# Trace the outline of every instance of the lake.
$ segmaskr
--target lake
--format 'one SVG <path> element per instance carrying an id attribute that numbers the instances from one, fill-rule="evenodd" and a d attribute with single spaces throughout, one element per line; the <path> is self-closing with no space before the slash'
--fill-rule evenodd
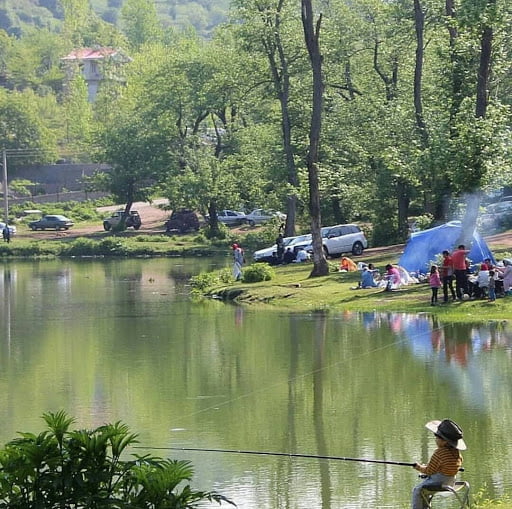
<path id="1" fill-rule="evenodd" d="M 442 324 L 426 314 L 329 312 L 294 313 L 232 305 L 213 300 L 191 300 L 189 281 L 191 275 L 230 264 L 229 258 L 174 259 L 6 261 L 0 264 L 0 351 L 1 444 L 11 440 L 18 431 L 40 432 L 43 428 L 42 413 L 63 409 L 77 420 L 75 428 L 92 427 L 122 419 L 137 434 L 144 452 L 192 461 L 195 467 L 194 488 L 215 489 L 234 500 L 240 509 L 373 508 L 408 508 L 411 490 L 419 478 L 412 467 L 354 461 L 213 452 L 175 451 L 173 447 L 288 453 L 403 462 L 427 461 L 435 446 L 433 436 L 424 426 L 428 420 L 451 418 L 464 428 L 466 444 L 463 478 L 471 482 L 473 493 L 484 488 L 491 498 L 510 492 L 512 485 L 512 442 L 508 436 L 512 417 L 512 326 L 506 322 L 484 321 L 480 324 Z"/>

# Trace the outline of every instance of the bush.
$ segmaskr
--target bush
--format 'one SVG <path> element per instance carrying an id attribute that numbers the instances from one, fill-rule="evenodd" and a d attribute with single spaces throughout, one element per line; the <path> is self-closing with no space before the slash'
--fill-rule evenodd
<path id="1" fill-rule="evenodd" d="M 202 293 L 206 292 L 210 288 L 216 286 L 219 282 L 219 277 L 218 273 L 214 272 L 208 272 L 206 273 L 202 273 L 195 276 L 191 277 L 190 282 L 192 289 L 194 293 Z"/>
<path id="2" fill-rule="evenodd" d="M 128 250 L 123 244 L 122 242 L 114 237 L 104 239 L 98 243 L 98 249 L 97 254 L 109 256 L 116 255 L 124 255 L 128 254 Z"/>
<path id="3" fill-rule="evenodd" d="M 243 270 L 243 282 L 247 283 L 251 283 L 271 280 L 275 278 L 275 273 L 274 269 L 270 266 L 266 264 L 261 263 L 257 263 L 249 266 Z"/>
<path id="4" fill-rule="evenodd" d="M 72 242 L 68 245 L 63 245 L 62 249 L 60 254 L 66 256 L 93 256 L 97 254 L 98 247 L 98 243 L 90 239 L 84 238 L 78 238 Z"/>
<path id="5" fill-rule="evenodd" d="M 189 461 L 165 459 L 156 457 L 133 455 L 135 459 L 125 459 L 127 447 L 137 443 L 137 435 L 130 432 L 127 426 L 120 422 L 104 425 L 92 430 L 81 429 L 70 431 L 70 425 L 75 421 L 64 412 L 42 414 L 48 429 L 37 435 L 30 433 L 20 433 L 21 437 L 10 441 L 0 452 L 0 507 L 20 508 L 95 507 L 138 507 L 170 509 L 190 509 L 198 506 L 201 501 L 235 504 L 215 491 L 205 492 L 192 489 L 189 483 L 193 475 L 193 469 Z"/>

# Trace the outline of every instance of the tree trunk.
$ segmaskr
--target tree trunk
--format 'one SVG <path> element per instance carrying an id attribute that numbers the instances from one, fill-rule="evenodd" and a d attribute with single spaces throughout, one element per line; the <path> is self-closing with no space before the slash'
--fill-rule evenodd
<path id="1" fill-rule="evenodd" d="M 493 26 L 485 25 L 482 32 L 480 60 L 477 83 L 476 104 L 475 114 L 477 118 L 485 118 L 488 104 L 488 90 L 491 67 L 491 61 L 493 37 Z M 491 9 L 495 6 L 495 0 L 488 0 L 488 8 Z"/>
<path id="2" fill-rule="evenodd" d="M 219 226 L 217 210 L 216 202 L 212 200 L 208 205 L 208 210 L 210 230 L 212 237 L 218 237 L 219 231 Z"/>
<path id="3" fill-rule="evenodd" d="M 399 178 L 396 187 L 397 191 L 398 209 L 398 231 L 400 239 L 406 239 L 408 232 L 408 217 L 410 200 L 408 190 L 407 184 L 404 179 Z"/>
<path id="4" fill-rule="evenodd" d="M 323 250 L 321 232 L 321 222 L 318 173 L 317 168 L 319 146 L 321 130 L 324 85 L 322 73 L 322 58 L 319 45 L 319 34 L 322 16 L 320 15 L 315 26 L 313 22 L 313 12 L 311 0 L 302 0 L 302 21 L 304 30 L 305 40 L 309 55 L 313 74 L 313 103 L 309 139 L 309 148 L 307 156 L 307 161 L 310 201 L 309 205 L 311 217 L 311 229 L 313 244 L 313 261 L 314 265 L 310 277 L 328 275 L 329 269 Z"/>

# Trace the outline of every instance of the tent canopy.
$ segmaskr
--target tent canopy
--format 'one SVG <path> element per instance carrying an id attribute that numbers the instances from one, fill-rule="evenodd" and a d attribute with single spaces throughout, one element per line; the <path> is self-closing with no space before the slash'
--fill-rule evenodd
<path id="1" fill-rule="evenodd" d="M 442 251 L 447 250 L 451 252 L 457 246 L 455 245 L 460 237 L 462 226 L 460 221 L 452 221 L 445 224 L 426 230 L 413 233 L 398 263 L 409 272 L 426 273 L 430 270 L 430 265 Z M 495 264 L 494 258 L 486 243 L 475 230 L 473 234 L 473 240 L 468 257 L 472 263 L 479 263 L 488 257 Z"/>

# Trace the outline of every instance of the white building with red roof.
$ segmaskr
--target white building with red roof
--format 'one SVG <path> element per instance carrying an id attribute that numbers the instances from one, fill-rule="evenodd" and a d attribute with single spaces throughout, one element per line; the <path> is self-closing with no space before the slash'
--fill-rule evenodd
<path id="1" fill-rule="evenodd" d="M 116 74 L 116 70 L 121 65 L 131 61 L 131 58 L 125 55 L 120 51 L 116 49 L 105 47 L 96 47 L 92 48 L 82 48 L 73 50 L 66 56 L 60 59 L 68 66 L 68 78 L 71 80 L 77 69 L 81 73 L 88 87 L 88 98 L 89 102 L 94 102 L 101 82 L 107 79 L 114 79 L 118 81 L 120 78 Z"/>

